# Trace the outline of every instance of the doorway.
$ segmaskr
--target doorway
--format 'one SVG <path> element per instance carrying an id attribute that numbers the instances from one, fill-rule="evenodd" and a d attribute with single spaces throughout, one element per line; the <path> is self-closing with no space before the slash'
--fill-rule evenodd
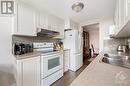
<path id="1" fill-rule="evenodd" d="M 83 56 L 84 64 L 88 62 L 90 62 L 98 55 L 99 51 L 99 23 L 95 23 L 97 24 L 94 24 L 83 26 Z"/>

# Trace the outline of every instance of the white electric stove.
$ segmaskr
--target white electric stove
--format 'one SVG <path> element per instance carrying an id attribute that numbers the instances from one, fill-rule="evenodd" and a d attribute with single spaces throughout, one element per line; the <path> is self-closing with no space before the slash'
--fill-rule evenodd
<path id="1" fill-rule="evenodd" d="M 54 44 L 52 43 L 42 42 L 44 43 L 33 43 L 34 51 L 42 52 L 41 53 L 41 74 L 42 82 L 42 86 L 49 86 L 57 80 L 63 76 L 63 53 L 58 51 L 54 51 Z"/>

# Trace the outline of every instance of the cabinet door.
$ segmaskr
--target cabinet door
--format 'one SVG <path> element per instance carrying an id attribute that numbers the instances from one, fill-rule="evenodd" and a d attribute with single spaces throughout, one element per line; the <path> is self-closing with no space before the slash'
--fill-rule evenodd
<path id="1" fill-rule="evenodd" d="M 119 28 L 122 29 L 124 27 L 125 23 L 125 7 L 126 3 L 125 5 L 125 0 L 119 0 Z"/>
<path id="2" fill-rule="evenodd" d="M 40 78 L 41 78 L 40 75 L 40 57 L 34 57 L 32 58 L 26 59 L 18 61 L 18 70 L 17 68 L 18 72 L 17 70 L 18 74 L 17 72 L 18 76 L 18 85 L 21 86 L 40 86 L 40 81 L 41 83 Z"/>
<path id="3" fill-rule="evenodd" d="M 55 18 L 58 18 L 50 14 L 48 14 L 49 18 L 48 16 L 48 24 L 50 28 L 50 30 L 57 31 L 56 29 L 57 27 L 56 22 L 57 24 L 57 19 Z"/>
<path id="4" fill-rule="evenodd" d="M 130 19 L 130 0 L 125 0 L 125 25 Z"/>
<path id="5" fill-rule="evenodd" d="M 119 0 L 116 0 L 116 5 L 115 16 L 114 20 L 116 21 L 114 21 L 115 25 L 115 33 L 116 35 L 119 29 Z"/>
<path id="6" fill-rule="evenodd" d="M 70 28 L 73 29 L 78 29 L 79 25 L 78 27 L 78 23 L 74 22 L 75 21 L 70 20 Z"/>
<path id="7" fill-rule="evenodd" d="M 63 20 L 59 18 L 57 18 L 56 22 L 55 20 L 55 25 L 54 30 L 59 32 L 61 34 L 56 37 L 56 38 L 60 38 L 63 39 L 64 37 L 64 32 L 65 24 L 64 20 Z"/>
<path id="8" fill-rule="evenodd" d="M 68 71 L 69 67 L 69 62 L 70 56 L 70 52 L 71 51 L 67 50 L 65 51 L 64 52 L 64 72 Z"/>
<path id="9" fill-rule="evenodd" d="M 36 36 L 36 25 L 35 14 L 35 10 L 30 6 L 23 2 L 18 1 L 20 2 L 18 2 L 17 11 L 17 34 L 20 35 L 35 36 Z"/>
<path id="10" fill-rule="evenodd" d="M 24 60 L 22 63 L 22 65 L 23 69 L 22 67 L 23 73 L 23 86 L 40 86 L 40 57 L 35 57 L 30 59 Z"/>
<path id="11" fill-rule="evenodd" d="M 15 86 L 23 86 L 22 81 L 22 73 L 23 75 L 22 70 L 22 61 L 21 60 L 17 60 L 17 85 Z"/>
<path id="12" fill-rule="evenodd" d="M 40 12 L 40 16 L 39 14 L 40 18 L 39 16 L 40 24 L 39 28 L 50 30 L 50 25 L 48 23 L 48 18 L 49 18 L 48 14 L 44 12 L 45 13 Z"/>
<path id="13" fill-rule="evenodd" d="M 45 29 L 59 32 L 61 34 L 55 37 L 56 38 L 64 38 L 64 20 L 61 19 L 55 16 L 45 12 L 41 12 L 40 14 L 39 21 L 40 19 L 40 23 L 39 27 Z"/>
<path id="14" fill-rule="evenodd" d="M 127 9 L 128 11 L 127 12 L 128 16 L 128 20 L 130 20 L 130 0 L 126 0 L 128 1 L 127 4 Z"/>

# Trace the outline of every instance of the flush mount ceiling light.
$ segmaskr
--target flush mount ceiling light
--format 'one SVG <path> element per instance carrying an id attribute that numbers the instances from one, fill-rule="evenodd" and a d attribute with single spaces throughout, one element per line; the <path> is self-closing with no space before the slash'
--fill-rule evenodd
<path id="1" fill-rule="evenodd" d="M 80 12 L 84 7 L 84 4 L 80 2 L 76 2 L 78 3 L 74 3 L 72 6 L 72 10 L 76 12 Z"/>

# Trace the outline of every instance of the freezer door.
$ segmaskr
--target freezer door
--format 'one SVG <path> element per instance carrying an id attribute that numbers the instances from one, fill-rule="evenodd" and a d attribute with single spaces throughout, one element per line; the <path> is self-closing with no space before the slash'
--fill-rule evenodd
<path id="1" fill-rule="evenodd" d="M 76 70 L 78 70 L 83 64 L 83 56 L 81 52 L 80 54 L 76 54 L 75 56 L 76 60 L 75 67 L 76 65 Z"/>
<path id="2" fill-rule="evenodd" d="M 75 71 L 79 69 L 83 64 L 83 57 L 82 53 L 76 54 L 71 53 L 70 56 L 70 70 Z"/>

